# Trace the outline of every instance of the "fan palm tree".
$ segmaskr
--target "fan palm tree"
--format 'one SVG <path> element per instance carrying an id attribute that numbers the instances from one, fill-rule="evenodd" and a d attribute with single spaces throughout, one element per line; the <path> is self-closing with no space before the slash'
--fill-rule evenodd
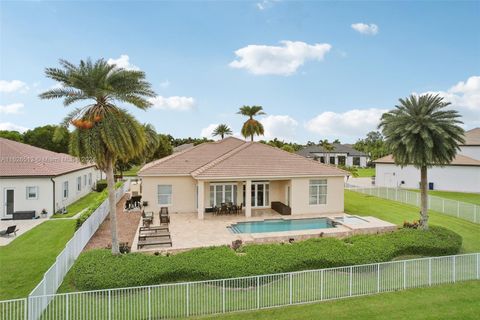
<path id="1" fill-rule="evenodd" d="M 451 104 L 438 95 L 426 94 L 421 96 L 412 95 L 404 99 L 399 99 L 400 104 L 388 112 L 383 114 L 379 126 L 384 136 L 387 148 L 391 152 L 396 164 L 402 167 L 412 165 L 420 170 L 421 209 L 420 214 L 420 225 L 424 230 L 428 230 L 428 218 L 427 169 L 436 165 L 446 165 L 454 159 L 460 144 L 464 143 L 464 130 L 458 125 L 462 123 L 459 119 L 458 111 L 445 109 Z"/>
<path id="2" fill-rule="evenodd" d="M 265 113 L 262 106 L 242 106 L 237 114 L 241 114 L 250 118 L 243 124 L 241 131 L 242 134 L 245 138 L 250 137 L 253 142 L 255 135 L 264 135 L 264 128 L 262 124 L 258 121 L 254 119 L 254 116 L 265 115 Z"/>
<path id="3" fill-rule="evenodd" d="M 326 164 L 330 164 L 330 152 L 334 150 L 335 149 L 333 144 L 328 141 L 328 139 L 324 139 L 319 141 L 319 146 L 321 146 L 325 154 L 325 162 Z"/>
<path id="4" fill-rule="evenodd" d="M 140 71 L 125 70 L 114 65 L 109 65 L 103 58 L 93 62 L 89 59 L 80 61 L 78 66 L 64 60 L 60 60 L 61 68 L 45 68 L 46 76 L 60 83 L 62 87 L 49 90 L 39 95 L 43 99 L 57 99 L 62 98 L 64 106 L 69 106 L 75 103 L 85 102 L 85 106 L 74 109 L 64 120 L 62 126 L 67 127 L 71 124 L 76 128 L 71 136 L 70 147 L 71 153 L 79 157 L 82 162 L 94 161 L 98 168 L 106 172 L 109 195 L 111 233 L 112 237 L 112 254 L 119 254 L 117 231 L 116 206 L 114 179 L 114 168 L 117 160 L 126 161 L 141 155 L 147 145 L 146 133 L 141 124 L 125 110 L 118 107 L 116 103 L 120 102 L 130 104 L 140 109 L 144 110 L 152 105 L 146 98 L 155 96 L 150 84 L 145 80 L 145 74 Z"/>
<path id="5" fill-rule="evenodd" d="M 215 129 L 213 132 L 213 136 L 221 136 L 221 139 L 224 139 L 224 136 L 227 135 L 232 135 L 233 133 L 231 129 L 225 124 L 219 124 Z"/>

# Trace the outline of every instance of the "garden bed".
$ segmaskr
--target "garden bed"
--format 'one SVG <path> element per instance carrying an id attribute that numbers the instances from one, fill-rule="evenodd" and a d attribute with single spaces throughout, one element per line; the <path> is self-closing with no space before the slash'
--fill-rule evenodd
<path id="1" fill-rule="evenodd" d="M 172 282 L 190 281 L 227 278 L 333 267 L 389 261 L 399 256 L 408 255 L 433 256 L 457 254 L 462 246 L 462 237 L 447 229 L 439 227 L 431 227 L 429 231 L 413 229 L 403 229 L 389 234 L 356 236 L 344 239 L 325 238 L 312 239 L 291 244 L 254 244 L 241 247 L 237 252 L 225 246 L 196 249 L 170 256 L 150 255 L 136 253 L 114 256 L 107 250 L 92 250 L 81 255 L 69 273 L 62 287 L 63 290 L 90 290 L 108 288 L 149 285 Z"/>

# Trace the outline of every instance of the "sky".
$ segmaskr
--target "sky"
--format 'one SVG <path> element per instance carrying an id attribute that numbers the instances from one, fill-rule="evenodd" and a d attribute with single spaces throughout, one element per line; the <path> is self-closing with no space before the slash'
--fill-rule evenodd
<path id="1" fill-rule="evenodd" d="M 438 93 L 452 103 L 451 107 L 459 111 L 466 130 L 480 126 L 480 1 L 372 1 L 368 2 L 290 1 L 259 0 L 255 1 L 161 1 L 0 1 L 0 130 L 26 130 L 42 125 L 60 123 L 71 107 L 65 108 L 60 100 L 40 100 L 38 94 L 55 86 L 55 82 L 45 77 L 45 67 L 56 67 L 60 58 L 76 63 L 83 59 L 104 59 L 121 67 L 143 70 L 157 95 L 151 101 L 154 106 L 145 112 L 122 104 L 142 122 L 152 123 L 158 132 L 171 134 L 176 137 L 210 137 L 213 128 L 220 123 L 228 124 L 237 136 L 245 119 L 236 113 L 241 105 L 261 105 L 267 114 L 258 118 L 265 126 L 265 139 L 277 138 L 300 143 L 325 139 L 354 142 L 376 128 L 381 114 L 395 107 L 399 99 L 411 94 Z"/>

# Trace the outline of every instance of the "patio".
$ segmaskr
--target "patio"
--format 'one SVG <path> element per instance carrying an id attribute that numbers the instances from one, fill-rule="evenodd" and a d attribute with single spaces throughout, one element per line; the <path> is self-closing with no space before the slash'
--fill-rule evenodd
<path id="1" fill-rule="evenodd" d="M 236 234 L 230 231 L 227 227 L 237 222 L 248 221 L 260 221 L 266 219 L 298 219 L 328 217 L 332 218 L 348 216 L 344 213 L 327 214 L 323 213 L 291 216 L 282 216 L 270 208 L 264 209 L 253 209 L 251 217 L 247 217 L 243 214 L 231 215 L 214 215 L 206 212 L 203 220 L 199 220 L 196 212 L 176 214 L 170 214 L 169 230 L 172 241 L 172 246 L 160 246 L 153 248 L 137 249 L 139 230 L 143 222 L 139 223 L 132 247 L 132 251 L 148 252 L 161 251 L 171 252 L 187 250 L 202 247 L 229 245 L 236 240 L 240 240 L 245 243 L 285 242 L 291 239 L 300 240 L 316 237 L 345 237 L 355 234 L 387 232 L 397 229 L 395 225 L 373 217 L 361 217 L 367 222 L 363 224 L 353 224 L 346 222 L 333 228 L 290 231 L 286 232 L 253 233 Z M 158 211 L 154 216 L 152 226 L 160 226 Z"/>
<path id="2" fill-rule="evenodd" d="M 8 236 L 0 235 L 0 246 L 5 246 L 21 235 L 27 232 L 33 228 L 48 220 L 49 219 L 41 218 L 39 219 L 17 220 L 0 220 L 0 231 L 6 230 L 10 226 L 16 226 L 17 231 L 16 236 L 12 234 L 12 235 Z"/>

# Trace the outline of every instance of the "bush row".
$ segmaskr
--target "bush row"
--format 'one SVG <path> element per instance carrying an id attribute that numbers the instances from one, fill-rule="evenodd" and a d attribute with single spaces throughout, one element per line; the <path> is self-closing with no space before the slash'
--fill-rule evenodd
<path id="1" fill-rule="evenodd" d="M 105 200 L 108 196 L 108 189 L 103 188 L 101 192 L 99 192 L 99 194 L 89 205 L 86 209 L 76 220 L 76 230 L 78 230 L 81 226 L 91 215 Z M 115 188 L 117 189 L 124 184 L 120 181 L 115 184 Z M 97 184 L 97 190 L 98 188 L 98 182 Z"/>
<path id="2" fill-rule="evenodd" d="M 253 244 L 244 246 L 236 252 L 226 246 L 196 249 L 170 256 L 152 255 L 133 253 L 116 256 L 111 255 L 110 251 L 103 249 L 89 251 L 81 255 L 72 269 L 68 277 L 69 284 L 79 290 L 89 290 L 105 288 L 138 286 L 172 282 L 204 280 L 276 273 L 388 261 L 402 255 L 420 255 L 431 256 L 455 254 L 459 252 L 462 242 L 461 236 L 447 229 L 439 227 L 431 227 L 429 231 L 410 229 L 403 229 L 387 234 L 354 236 L 346 239 L 324 238 L 311 239 L 290 244 Z"/>

